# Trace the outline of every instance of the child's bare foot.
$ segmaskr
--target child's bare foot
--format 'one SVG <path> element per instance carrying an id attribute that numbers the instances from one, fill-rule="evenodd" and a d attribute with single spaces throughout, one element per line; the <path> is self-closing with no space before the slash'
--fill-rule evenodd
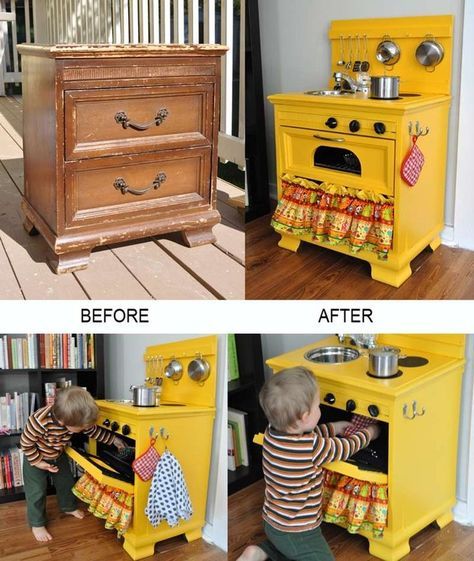
<path id="1" fill-rule="evenodd" d="M 71 515 L 79 519 L 85 518 L 84 517 L 85 515 L 83 511 L 78 509 L 75 509 L 77 510 L 65 512 L 65 514 Z"/>
<path id="2" fill-rule="evenodd" d="M 246 548 L 242 554 L 236 561 L 265 561 L 268 557 L 266 553 L 260 548 L 254 545 L 251 545 Z"/>
<path id="3" fill-rule="evenodd" d="M 52 537 L 47 530 L 46 527 L 32 527 L 32 531 L 37 541 L 44 542 L 52 540 Z"/>

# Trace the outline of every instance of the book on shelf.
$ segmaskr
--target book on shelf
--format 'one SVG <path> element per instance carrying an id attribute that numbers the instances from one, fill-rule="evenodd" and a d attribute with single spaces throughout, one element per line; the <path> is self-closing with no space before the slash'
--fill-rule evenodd
<path id="1" fill-rule="evenodd" d="M 237 353 L 235 338 L 235 335 L 229 333 L 228 338 L 228 382 L 239 379 L 239 371 Z"/>
<path id="2" fill-rule="evenodd" d="M 0 431 L 7 434 L 12 431 L 22 431 L 29 417 L 39 405 L 39 398 L 38 394 L 31 392 L 8 392 L 4 395 L 0 395 Z"/>
<path id="3" fill-rule="evenodd" d="M 6 335 L 0 336 L 0 369 L 25 369 L 38 367 L 37 354 L 37 340 L 35 335 Z"/>
<path id="4" fill-rule="evenodd" d="M 95 352 L 94 336 L 91 334 L 42 334 L 38 336 L 39 338 L 39 344 L 40 364 L 42 368 L 55 369 L 91 369 L 95 368 Z"/>
<path id="5" fill-rule="evenodd" d="M 249 459 L 247 439 L 246 421 L 247 413 L 233 408 L 228 407 L 228 423 L 235 428 L 235 434 L 238 441 L 238 450 L 241 456 L 241 464 L 244 466 L 249 466 Z"/>
<path id="6" fill-rule="evenodd" d="M 232 427 L 229 423 L 227 428 L 228 442 L 228 470 L 235 471 L 236 469 L 235 455 L 235 451 L 233 433 Z"/>
<path id="7" fill-rule="evenodd" d="M 5 489 L 12 489 L 23 485 L 22 465 L 23 461 L 23 452 L 20 448 L 12 447 L 0 450 L 0 490 Z"/>

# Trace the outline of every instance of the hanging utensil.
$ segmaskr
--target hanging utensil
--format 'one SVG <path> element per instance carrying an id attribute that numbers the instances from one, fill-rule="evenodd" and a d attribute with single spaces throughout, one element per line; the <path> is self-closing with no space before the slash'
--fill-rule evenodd
<path id="1" fill-rule="evenodd" d="M 400 49 L 398 45 L 388 36 L 384 36 L 384 40 L 380 42 L 378 46 L 377 45 L 376 56 L 377 60 L 385 65 L 387 70 L 392 70 L 393 65 L 397 63 L 400 57 Z"/>
<path id="2" fill-rule="evenodd" d="M 364 59 L 361 64 L 361 71 L 364 72 L 368 72 L 370 68 L 370 64 L 368 60 L 369 55 L 368 50 L 368 45 L 367 36 L 368 35 L 364 34 Z"/>
<path id="3" fill-rule="evenodd" d="M 339 59 L 337 63 L 337 66 L 345 66 L 344 53 L 344 38 L 341 34 L 340 37 L 340 55 Z"/>
<path id="4" fill-rule="evenodd" d="M 360 38 L 358 34 L 357 34 L 355 39 L 356 43 L 356 51 L 355 56 L 356 60 L 353 64 L 352 70 L 355 72 L 359 72 L 361 67 L 360 54 Z"/>
<path id="5" fill-rule="evenodd" d="M 188 374 L 191 379 L 197 382 L 203 383 L 209 376 L 210 372 L 210 364 L 204 359 L 200 355 L 200 357 L 190 362 L 188 366 Z"/>
<path id="6" fill-rule="evenodd" d="M 173 358 L 166 367 L 164 371 L 165 376 L 173 380 L 173 381 L 177 381 L 181 379 L 183 372 L 183 368 L 181 362 Z"/>
<path id="7" fill-rule="evenodd" d="M 353 53 L 352 36 L 349 36 L 348 39 L 349 60 L 346 64 L 346 69 L 351 69 L 352 65 L 353 55 Z"/>
<path id="8" fill-rule="evenodd" d="M 425 66 L 425 70 L 432 72 L 434 71 L 436 66 L 444 59 L 444 50 L 441 44 L 435 40 L 435 38 L 431 35 L 427 35 L 425 40 L 416 48 L 416 59 L 421 65 Z"/>

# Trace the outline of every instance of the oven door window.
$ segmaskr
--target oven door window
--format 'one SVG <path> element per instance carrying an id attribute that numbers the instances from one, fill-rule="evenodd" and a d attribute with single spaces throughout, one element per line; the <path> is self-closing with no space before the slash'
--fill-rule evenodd
<path id="1" fill-rule="evenodd" d="M 361 175 L 361 164 L 359 159 L 355 153 L 349 150 L 341 148 L 326 146 L 319 146 L 316 150 L 314 156 L 314 166 L 329 169 L 336 171 L 340 171 L 354 174 Z"/>

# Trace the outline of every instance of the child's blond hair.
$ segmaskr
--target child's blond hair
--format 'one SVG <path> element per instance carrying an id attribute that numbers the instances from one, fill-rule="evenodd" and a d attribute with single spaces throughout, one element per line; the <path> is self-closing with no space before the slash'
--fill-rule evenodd
<path id="1" fill-rule="evenodd" d="M 57 419 L 66 426 L 81 427 L 87 427 L 96 423 L 98 416 L 98 408 L 93 398 L 89 392 L 81 387 L 72 386 L 58 391 L 53 408 L 53 412 Z"/>
<path id="2" fill-rule="evenodd" d="M 297 421 L 302 418 L 303 414 L 310 411 L 318 390 L 317 382 L 313 374 L 309 370 L 301 366 L 300 367 L 288 368 L 280 371 L 269 378 L 261 389 L 259 397 L 260 403 L 271 426 L 280 431 L 284 432 L 294 426 Z"/>

